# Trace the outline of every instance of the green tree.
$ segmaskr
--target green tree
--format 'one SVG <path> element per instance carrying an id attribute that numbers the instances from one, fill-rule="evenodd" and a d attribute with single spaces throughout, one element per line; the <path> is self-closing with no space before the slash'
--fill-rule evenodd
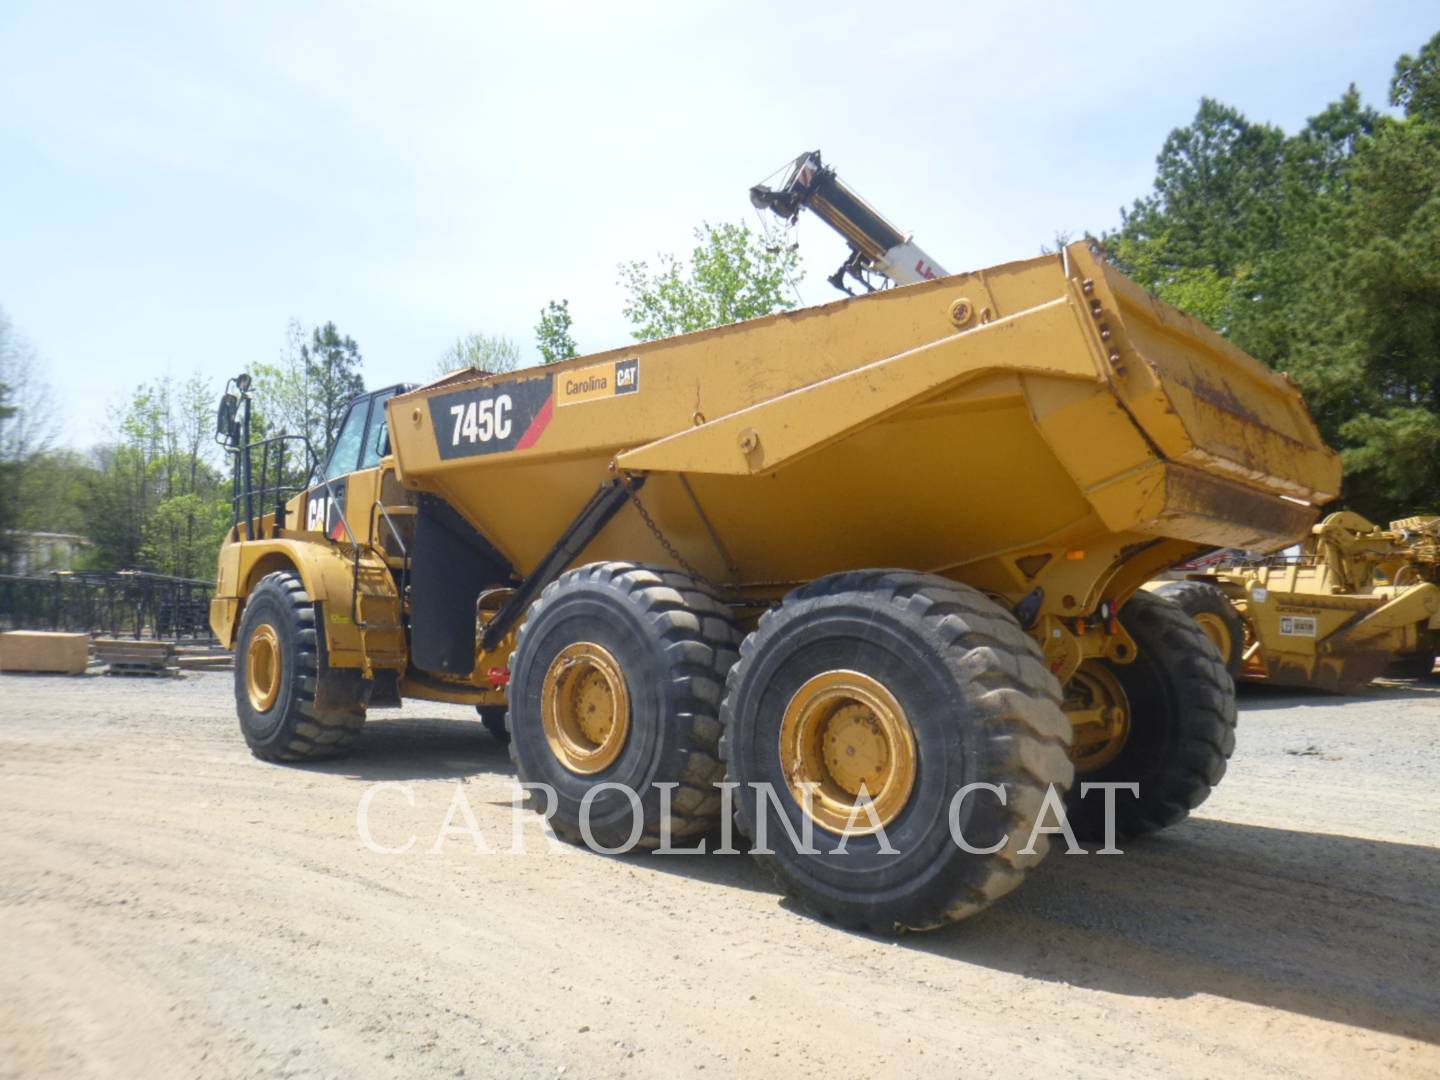
<path id="1" fill-rule="evenodd" d="M 327 322 L 323 326 L 314 328 L 309 342 L 300 348 L 309 395 L 308 434 L 317 454 L 323 457 L 335 436 L 349 400 L 366 390 L 361 370 L 363 358 L 355 341 L 349 336 L 341 336 L 333 322 Z"/>
<path id="2" fill-rule="evenodd" d="M 28 462 L 21 481 L 14 488 L 18 498 L 19 510 L 16 526 L 22 530 L 84 533 L 86 528 L 85 505 L 90 482 L 95 470 L 88 453 L 64 448 L 44 451 L 33 456 Z"/>
<path id="3" fill-rule="evenodd" d="M 14 463 L 0 458 L 0 566 L 9 571 L 14 554 L 13 531 L 16 526 L 19 513 L 15 498 L 17 488 Z M 15 409 L 9 404 L 10 390 L 7 384 L 0 382 L 0 439 L 6 434 L 6 428 L 14 417 Z"/>
<path id="4" fill-rule="evenodd" d="M 1277 127 L 1252 123 L 1238 111 L 1210 98 L 1203 98 L 1193 122 L 1170 133 L 1159 154 L 1153 192 L 1122 211 L 1122 227 L 1104 239 L 1113 257 L 1129 274 L 1156 294 L 1223 330 L 1229 325 L 1236 302 L 1254 287 L 1258 254 L 1272 248 L 1278 236 L 1284 190 L 1285 137 Z"/>
<path id="5" fill-rule="evenodd" d="M 171 411 L 166 423 L 172 432 L 167 441 L 171 462 L 166 496 L 161 500 L 147 529 L 146 560 L 169 566 L 171 573 L 187 577 L 209 577 L 213 572 L 213 563 L 221 540 L 230 522 L 229 491 L 224 482 L 224 472 L 213 465 L 216 447 L 212 438 L 214 393 L 209 381 L 197 373 L 174 388 Z"/>
<path id="6" fill-rule="evenodd" d="M 1252 125 L 1236 112 L 1207 99 L 1196 122 L 1171 134 L 1159 159 L 1155 190 L 1123 215 L 1121 227 L 1104 238 L 1114 260 L 1141 283 L 1232 337 L 1241 347 L 1298 380 L 1325 439 L 1342 452 L 1346 470 L 1343 503 L 1375 519 L 1440 509 L 1440 116 L 1434 106 L 1440 85 L 1440 34 L 1413 56 L 1399 59 L 1391 99 L 1406 109 L 1404 120 L 1381 116 L 1364 104 L 1353 87 L 1276 146 L 1276 129 Z"/>
<path id="7" fill-rule="evenodd" d="M 128 403 L 112 413 L 113 440 L 95 450 L 95 468 L 74 478 L 83 491 L 83 530 L 94 542 L 92 564 L 101 569 L 143 568 L 186 577 L 208 578 L 213 574 L 216 553 L 230 520 L 230 490 L 222 471 L 214 466 L 219 451 L 211 439 L 213 387 L 199 374 L 181 384 L 168 377 L 137 387 Z"/>
<path id="8" fill-rule="evenodd" d="M 4 387 L 0 425 L 0 567 L 9 567 L 14 544 L 11 529 L 34 528 L 29 510 L 32 501 L 39 492 L 36 465 L 48 452 L 57 434 L 49 387 L 41 374 L 40 362 L 35 350 L 0 309 L 0 386 Z M 57 526 L 43 521 L 37 525 L 41 530 L 54 530 Z"/>
<path id="9" fill-rule="evenodd" d="M 540 320 L 535 329 L 537 346 L 543 363 L 550 364 L 579 355 L 576 344 L 571 334 L 572 320 L 568 307 L 568 300 L 552 301 L 540 312 Z"/>
<path id="10" fill-rule="evenodd" d="M 1254 272 L 1237 304 L 1228 310 L 1227 330 L 1241 347 L 1274 366 L 1284 367 L 1296 344 L 1309 336 L 1314 328 L 1306 298 L 1314 292 L 1316 280 L 1343 254 L 1339 229 L 1350 195 L 1351 160 L 1382 119 L 1380 115 L 1363 104 L 1353 84 L 1343 96 L 1311 119 L 1297 135 L 1287 139 L 1279 224 L 1275 238 L 1249 253 Z"/>
<path id="11" fill-rule="evenodd" d="M 1440 126 L 1411 116 L 1403 121 L 1386 121 L 1358 147 L 1350 171 L 1350 195 L 1337 216 L 1331 260 L 1317 267 L 1296 307 L 1296 324 L 1309 324 L 1282 360 L 1303 386 L 1319 423 L 1345 457 L 1347 502 L 1373 518 L 1440 509 Z"/>
<path id="12" fill-rule="evenodd" d="M 213 576 L 219 547 L 231 523 L 230 509 L 226 500 L 217 497 L 217 484 L 207 469 L 204 486 L 195 491 L 180 493 L 159 501 L 145 527 L 141 556 L 141 564 L 178 576 L 206 579 Z"/>
<path id="13" fill-rule="evenodd" d="M 87 452 L 53 448 L 55 428 L 48 387 L 41 376 L 35 351 L 0 312 L 0 501 L 0 549 L 6 548 L 10 528 L 83 533 L 95 543 L 87 562 L 99 568 L 139 568 L 206 579 L 213 575 L 216 552 L 229 521 L 229 490 L 213 438 L 215 391 L 210 381 L 198 373 L 183 381 L 167 376 L 139 386 L 123 406 L 112 409 L 109 441 Z"/>
<path id="14" fill-rule="evenodd" d="M 798 280 L 798 255 L 791 249 L 771 250 L 743 224 L 723 223 L 715 227 L 705 223 L 694 232 L 697 242 L 688 265 L 669 254 L 658 255 L 656 268 L 641 260 L 620 265 L 620 283 L 627 293 L 623 313 L 635 328 L 632 335 L 639 340 L 650 340 L 728 324 L 791 309 L 796 305 L 786 292 L 788 283 Z"/>
<path id="15" fill-rule="evenodd" d="M 1440 122 L 1440 33 L 1436 33 L 1421 49 L 1417 57 L 1405 53 L 1398 59 L 1390 87 L 1389 101 L 1391 105 L 1402 108 L 1407 117 L 1422 119 L 1431 122 Z"/>
<path id="16" fill-rule="evenodd" d="M 111 409 L 112 442 L 96 448 L 97 473 L 86 499 L 86 534 L 95 542 L 93 562 L 100 569 L 141 568 L 147 522 L 163 494 L 160 462 L 163 452 L 164 433 L 162 416 L 155 387 L 144 383 L 136 389 L 128 403 Z"/>
<path id="17" fill-rule="evenodd" d="M 287 325 L 285 340 L 275 363 L 257 362 L 250 366 L 249 373 L 252 377 L 252 436 L 287 434 L 306 434 L 318 424 L 306 363 L 307 348 L 304 331 L 297 319 L 291 319 Z"/>
<path id="18" fill-rule="evenodd" d="M 287 325 L 284 344 L 275 363 L 258 362 L 250 366 L 252 393 L 251 439 L 255 440 L 280 435 L 308 435 L 319 430 L 322 420 L 317 414 L 317 402 L 308 377 L 305 333 L 299 321 L 292 318 Z M 307 484 L 312 463 L 304 460 L 299 443 L 288 443 L 285 448 L 285 475 L 282 482 L 297 487 Z M 318 455 L 323 455 L 328 447 L 311 443 L 311 449 Z"/>
<path id="19" fill-rule="evenodd" d="M 443 353 L 437 362 L 436 375 L 443 375 L 465 368 L 474 368 L 487 373 L 493 374 L 511 371 L 522 365 L 519 347 L 507 337 L 473 333 L 460 338 Z"/>

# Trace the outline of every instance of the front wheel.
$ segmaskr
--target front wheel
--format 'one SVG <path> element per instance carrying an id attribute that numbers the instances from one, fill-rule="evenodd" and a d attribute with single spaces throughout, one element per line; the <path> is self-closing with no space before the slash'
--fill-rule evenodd
<path id="1" fill-rule="evenodd" d="M 264 760 L 286 762 L 326 758 L 346 752 L 359 734 L 365 721 L 364 685 L 358 672 L 332 670 L 324 663 L 323 646 L 316 629 L 316 609 L 297 574 L 277 571 L 262 578 L 247 599 L 237 640 L 235 667 L 235 694 L 241 731 L 254 756 Z"/>
<path id="2" fill-rule="evenodd" d="M 723 773 L 717 758 L 718 707 L 725 674 L 734 661 L 738 635 L 727 609 L 688 574 L 626 562 L 601 562 L 571 570 L 545 588 L 520 627 L 512 660 L 508 720 L 511 755 L 522 783 L 547 786 L 554 799 L 550 824 L 563 839 L 616 849 L 704 832 L 718 817 L 720 797 L 714 786 Z"/>
<path id="3" fill-rule="evenodd" d="M 493 739 L 502 746 L 508 746 L 510 742 L 510 736 L 506 724 L 507 706 L 485 705 L 477 705 L 476 710 L 482 724 Z"/>

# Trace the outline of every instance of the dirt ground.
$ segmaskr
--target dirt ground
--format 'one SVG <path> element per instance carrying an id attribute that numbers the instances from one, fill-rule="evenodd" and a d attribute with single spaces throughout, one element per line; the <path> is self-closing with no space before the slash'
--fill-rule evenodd
<path id="1" fill-rule="evenodd" d="M 509 759 L 465 709 L 416 703 L 373 715 L 357 753 L 340 763 L 287 769 L 252 760 L 235 729 L 228 671 L 162 681 L 0 676 L 0 1076 L 44 1076 L 805 1076 L 1440 1076 L 1440 854 L 1433 822 L 1440 765 L 1440 690 L 1393 684 L 1356 699 L 1253 692 L 1243 695 L 1239 747 L 1224 785 L 1192 821 L 1115 856 L 1052 857 L 1017 893 L 975 919 L 937 933 L 885 940 L 840 932 L 793 909 L 745 856 L 615 857 L 549 849 L 532 816 L 522 817 L 525 854 L 481 853 L 459 832 L 430 853 L 458 788 L 492 849 L 512 845 Z M 371 840 L 400 854 L 368 851 L 356 826 L 360 797 L 382 780 L 369 805 Z"/>

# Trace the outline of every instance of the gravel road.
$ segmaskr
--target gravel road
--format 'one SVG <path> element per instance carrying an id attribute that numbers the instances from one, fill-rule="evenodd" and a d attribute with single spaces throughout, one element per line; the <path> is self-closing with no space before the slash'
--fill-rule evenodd
<path id="1" fill-rule="evenodd" d="M 746 856 L 612 857 L 549 848 L 533 817 L 520 817 L 525 854 L 513 854 L 509 758 L 465 709 L 408 702 L 403 712 L 375 712 L 355 755 L 327 766 L 279 767 L 252 760 L 236 730 L 228 671 L 168 679 L 0 677 L 0 1077 L 714 1076 L 718 1075 L 1324 1077 L 1440 1075 L 1440 857 L 1434 823 L 1440 767 L 1440 689 L 1393 683 L 1356 699 L 1253 692 L 1243 695 L 1238 748 L 1226 781 L 1196 818 L 1119 856 L 1051 857 L 1018 892 L 985 914 L 941 932 L 892 940 L 849 934 L 812 920 L 783 900 Z M 387 855 L 362 844 L 356 809 L 367 790 L 373 845 L 408 849 Z M 457 791 L 493 853 L 479 853 L 465 834 Z M 434 852 L 436 833 L 452 807 L 455 832 Z"/>

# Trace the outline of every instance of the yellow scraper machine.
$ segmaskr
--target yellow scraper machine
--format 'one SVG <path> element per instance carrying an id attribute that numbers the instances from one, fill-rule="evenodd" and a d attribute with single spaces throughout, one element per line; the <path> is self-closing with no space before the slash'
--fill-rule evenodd
<path id="1" fill-rule="evenodd" d="M 1155 589 L 1188 611 L 1223 655 L 1233 676 L 1244 680 L 1355 693 L 1380 675 L 1408 678 L 1432 678 L 1440 648 L 1440 516 L 1413 516 L 1380 528 L 1356 513 L 1343 511 L 1331 514 L 1315 526 L 1296 554 L 1225 561 Z"/>
<path id="2" fill-rule="evenodd" d="M 244 450 L 245 389 L 230 394 L 220 425 L 236 449 L 237 523 L 221 553 L 211 622 L 236 653 L 236 701 L 246 742 L 263 759 L 300 760 L 343 751 L 359 735 L 367 709 L 415 698 L 472 704 L 511 747 L 520 780 L 553 788 L 550 823 L 561 835 L 611 846 L 706 834 L 732 801 L 736 823 L 788 891 L 838 923 L 885 931 L 932 927 L 970 914 L 1013 889 L 1045 853 L 1047 836 L 1030 834 L 1063 797 L 1079 835 L 1101 838 L 1106 820 L 1102 783 L 1138 784 L 1138 795 L 1112 789 L 1119 837 L 1157 830 L 1183 819 L 1222 777 L 1234 743 L 1233 683 L 1211 641 L 1179 607 L 1140 588 L 1158 572 L 1216 546 L 1273 552 L 1305 536 L 1340 477 L 1294 386 L 1198 323 L 1140 290 L 1081 243 L 1052 255 L 501 376 L 463 370 L 419 389 L 392 388 L 355 400 L 333 448 L 304 490 L 286 489 L 274 439 Z"/>

